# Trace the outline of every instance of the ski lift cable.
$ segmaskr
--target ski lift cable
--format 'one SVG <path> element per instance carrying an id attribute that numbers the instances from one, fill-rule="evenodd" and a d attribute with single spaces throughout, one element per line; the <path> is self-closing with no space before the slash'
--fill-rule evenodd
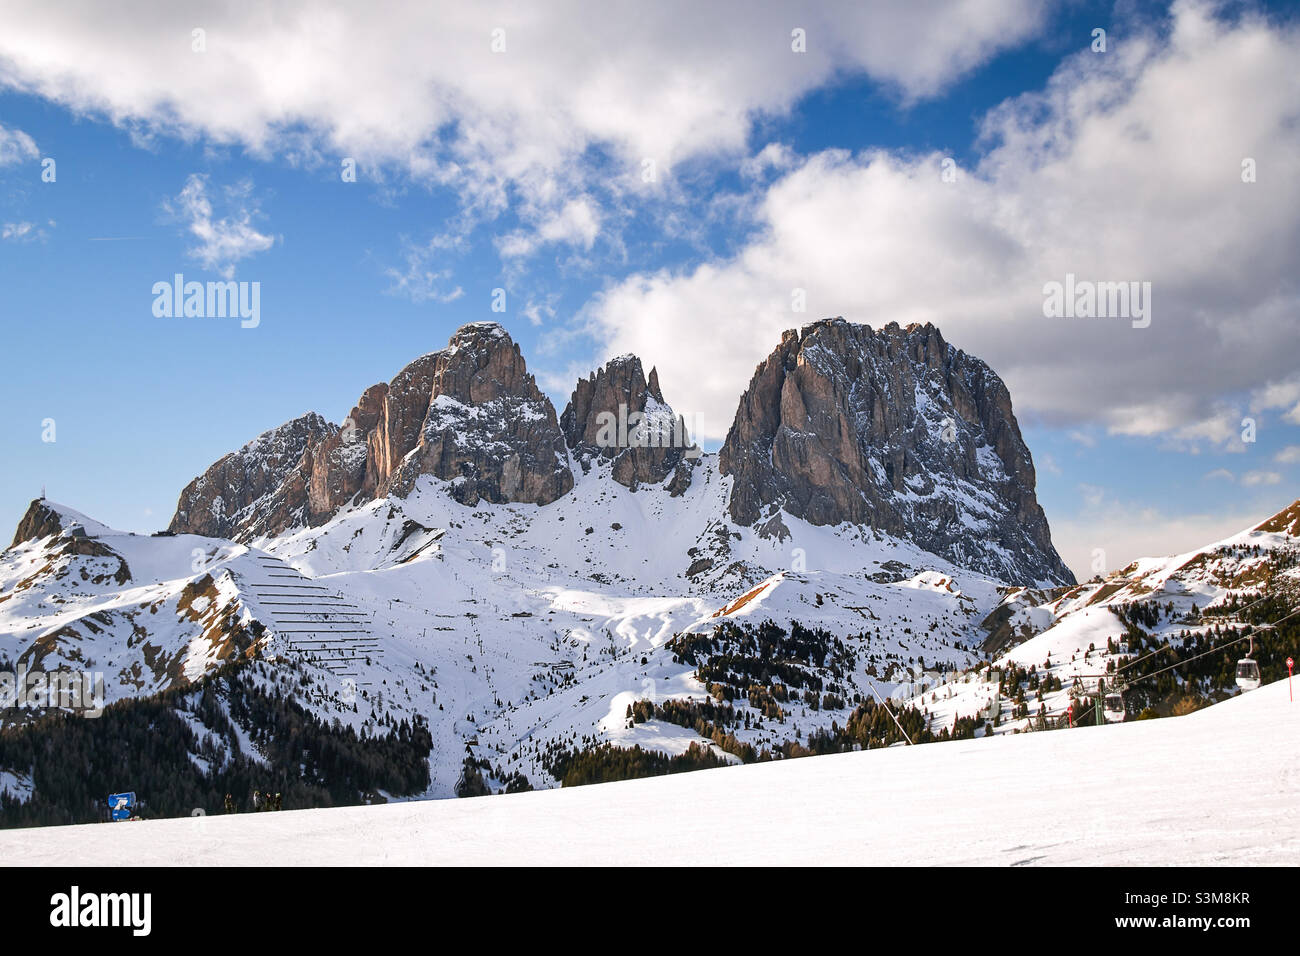
<path id="1" fill-rule="evenodd" d="M 873 682 L 869 682 L 869 686 L 876 699 L 886 711 L 890 714 L 899 730 L 903 735 L 909 745 L 913 745 L 913 741 L 903 728 L 897 717 L 880 696 L 875 687 Z"/>
<path id="2" fill-rule="evenodd" d="M 1276 595 L 1270 594 L 1264 594 L 1251 603 L 1244 606 L 1233 609 L 1233 614 L 1239 614 L 1257 605 L 1273 598 Z M 1209 610 L 1212 605 L 1207 606 L 1208 611 Z M 1204 617 L 1204 611 L 1201 616 Z M 1212 614 L 1211 617 L 1217 616 Z"/>
<path id="3" fill-rule="evenodd" d="M 1136 659 L 1116 668 L 1115 674 L 1117 675 L 1123 670 L 1133 666 L 1172 648 L 1172 644 L 1166 643 L 1158 649 L 1140 658 Z M 1247 622 L 1243 622 L 1245 626 L 1252 627 L 1256 629 L 1273 627 L 1292 616 L 1300 612 L 1300 609 L 1286 616 L 1271 624 L 1251 624 Z M 1235 611 L 1238 614 L 1276 596 L 1274 595 L 1266 595 Z M 1227 644 L 1219 645 L 1219 647 L 1226 647 L 1240 640 L 1247 639 L 1251 636 L 1247 635 Z M 1139 680 L 1145 679 L 1145 677 L 1136 679 Z M 1190 658 L 1187 660 L 1193 660 L 1197 658 Z"/>
<path id="4" fill-rule="evenodd" d="M 1239 614 L 1257 605 L 1273 598 L 1276 595 L 1270 594 L 1263 594 L 1254 601 L 1246 605 L 1232 609 L 1234 614 Z M 1207 611 L 1216 606 L 1211 604 L 1206 607 Z M 1217 605 L 1221 608 L 1226 608 L 1226 605 Z M 1218 615 L 1210 614 L 1211 619 Z M 1202 618 L 1204 618 L 1204 612 L 1201 612 Z"/>
<path id="5" fill-rule="evenodd" d="M 1254 634 L 1252 633 L 1215 646 L 1206 651 L 1175 663 L 1152 673 L 1124 682 L 1123 686 L 1127 687 L 1174 669 L 1185 664 L 1225 649 L 1243 641 L 1253 641 Z M 1261 625 L 1254 625 L 1255 629 L 1268 628 L 1273 628 L 1292 617 L 1300 614 L 1300 607 L 1274 622 Z M 1164 650 L 1169 649 L 1172 645 L 1167 645 L 1140 660 L 1144 660 Z M 1093 676 L 1075 674 L 1076 678 Z"/>
<path id="6" fill-rule="evenodd" d="M 1297 609 L 1280 618 L 1276 621 L 1266 624 L 1258 625 L 1254 625 L 1257 629 L 1274 628 L 1279 624 L 1288 619 L 1295 616 L 1300 613 L 1300 608 Z"/>
<path id="7" fill-rule="evenodd" d="M 1127 682 L 1125 686 L 1130 686 L 1186 664 L 1205 656 L 1215 653 L 1240 642 L 1252 639 L 1253 635 L 1247 635 L 1216 646 L 1202 653 L 1186 659 L 1152 673 L 1139 677 Z"/>
<path id="8" fill-rule="evenodd" d="M 1121 671 L 1151 658 L 1172 648 L 1171 644 L 1167 642 L 1152 652 L 1116 668 L 1115 675 L 1118 675 Z"/>
<path id="9" fill-rule="evenodd" d="M 1189 658 L 1179 661 L 1174 664 L 1151 673 L 1126 682 L 1121 685 L 1125 688 L 1134 684 L 1141 682 L 1198 659 L 1228 648 L 1237 643 L 1249 640 L 1253 642 L 1254 634 L 1252 633 L 1215 646 L 1206 651 Z M 1300 607 L 1275 621 L 1267 624 L 1251 625 L 1256 629 L 1270 629 L 1287 620 L 1300 614 Z M 1145 660 L 1173 646 L 1167 643 L 1161 648 L 1145 657 L 1130 663 L 1137 663 L 1141 660 Z M 1095 676 L 1074 674 L 1075 680 Z M 1044 710 L 1043 716 L 1051 720 L 1055 716 Z M 1060 716 L 1066 716 L 1065 711 Z M 1099 677 L 1103 675 L 1095 675 Z M 1059 720 L 1059 716 L 1055 718 Z"/>

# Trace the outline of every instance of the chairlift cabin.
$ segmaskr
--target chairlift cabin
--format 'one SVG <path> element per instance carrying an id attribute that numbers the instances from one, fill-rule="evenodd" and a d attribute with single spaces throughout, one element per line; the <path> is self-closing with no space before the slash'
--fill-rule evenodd
<path id="1" fill-rule="evenodd" d="M 1105 695 L 1103 702 L 1103 711 L 1106 722 L 1121 722 L 1125 719 L 1126 711 L 1123 696 L 1116 690 Z"/>
<path id="2" fill-rule="evenodd" d="M 1243 690 L 1251 690 L 1258 689 L 1261 685 L 1261 674 L 1257 662 L 1248 656 L 1238 661 L 1236 669 L 1236 684 Z"/>
<path id="3" fill-rule="evenodd" d="M 1260 670 L 1258 664 L 1253 658 L 1253 635 L 1250 639 L 1249 650 L 1247 656 L 1239 660 L 1237 664 L 1235 677 L 1238 687 L 1244 690 L 1251 690 L 1258 689 L 1262 682 Z"/>

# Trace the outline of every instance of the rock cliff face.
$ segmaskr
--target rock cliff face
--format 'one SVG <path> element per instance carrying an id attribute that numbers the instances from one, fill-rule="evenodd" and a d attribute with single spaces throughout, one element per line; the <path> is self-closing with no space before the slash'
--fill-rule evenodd
<path id="1" fill-rule="evenodd" d="M 357 495 L 365 483 L 369 455 L 367 439 L 382 415 L 384 401 L 389 389 L 388 384 L 378 384 L 365 391 L 338 431 L 326 438 L 313 452 L 309 469 L 302 475 L 308 489 L 308 513 L 312 523 L 326 520 Z"/>
<path id="2" fill-rule="evenodd" d="M 309 413 L 262 434 L 236 451 L 222 457 L 182 491 L 169 530 L 176 533 L 190 533 L 216 537 L 231 537 L 257 518 L 270 497 L 305 466 L 310 472 L 313 449 L 337 428 L 316 413 Z M 286 512 L 300 513 L 307 505 L 306 483 L 302 489 L 280 496 L 280 504 Z"/>
<path id="3" fill-rule="evenodd" d="M 785 334 L 778 348 L 756 369 L 719 456 L 720 471 L 732 477 L 728 517 L 767 536 L 788 534 L 781 512 L 821 525 L 845 522 L 869 526 L 1011 584 L 1066 583 L 1074 580 L 1052 546 L 1046 519 L 1035 497 L 1035 473 L 1002 382 L 984 363 L 948 345 L 933 325 L 873 329 L 831 318 Z M 655 370 L 646 375 L 638 357 L 621 355 L 577 384 L 561 418 L 538 388 L 517 347 L 501 325 L 484 321 L 459 328 L 445 348 L 413 360 L 390 381 L 367 388 L 340 428 L 311 413 L 272 430 L 214 464 L 183 491 L 170 530 L 249 540 L 327 521 L 343 507 L 374 498 L 408 495 L 424 474 L 446 481 L 451 496 L 470 507 L 481 501 L 549 504 L 573 489 L 570 460 L 588 472 L 596 461 L 607 462 L 614 480 L 633 490 L 648 484 L 665 485 L 674 497 L 688 490 L 700 450 L 691 444 L 682 418 L 666 403 Z"/>
<path id="4" fill-rule="evenodd" d="M 1072 583 L 1074 578 L 1052 546 L 1046 518 L 1036 500 L 1034 464 L 1020 434 L 1006 387 L 987 365 L 947 344 L 934 326 L 889 326 L 877 331 L 836 318 L 784 333 L 781 344 L 755 371 L 720 454 L 720 471 L 735 477 L 728 509 L 736 524 L 758 525 L 760 533 L 782 533 L 779 509 L 818 525 L 849 522 L 867 525 L 916 544 L 951 561 L 1013 583 Z"/>
<path id="5" fill-rule="evenodd" d="M 468 506 L 480 501 L 546 504 L 567 493 L 574 485 L 563 438 L 550 400 L 539 390 L 516 345 L 501 326 L 486 321 L 464 326 L 452 337 L 449 347 L 436 355 L 431 368 L 432 394 L 415 445 L 385 479 L 375 474 L 376 493 L 405 495 L 420 475 L 427 474 L 452 482 L 452 496 Z M 397 461 L 399 447 L 392 449 L 391 461 Z"/>
<path id="6" fill-rule="evenodd" d="M 551 402 L 537 387 L 515 343 L 498 323 L 467 324 L 456 332 L 446 349 L 421 356 L 390 381 L 366 389 L 340 428 L 313 414 L 278 427 L 217 462 L 184 490 L 169 530 L 245 540 L 279 534 L 294 526 L 322 524 L 348 503 L 409 492 L 420 475 L 427 474 L 450 481 L 455 498 L 470 506 L 480 500 L 545 504 L 570 491 L 573 481 L 565 445 Z"/>
<path id="7" fill-rule="evenodd" d="M 380 413 L 373 429 L 366 434 L 367 463 L 364 482 L 367 495 L 380 495 L 406 454 L 416 447 L 433 397 L 435 367 L 441 353 L 434 352 L 420 357 L 403 368 L 387 386 L 374 386 L 383 389 Z"/>
<path id="8" fill-rule="evenodd" d="M 34 540 L 58 534 L 63 530 L 63 518 L 57 510 L 47 505 L 43 499 L 34 499 L 29 505 L 16 530 L 11 546 L 15 546 L 25 541 Z"/>
<path id="9" fill-rule="evenodd" d="M 701 451 L 691 442 L 685 422 L 664 400 L 655 368 L 646 379 L 640 359 L 630 354 L 614 358 L 603 367 L 578 383 L 559 421 L 567 444 L 585 472 L 599 457 L 610 461 L 613 479 L 634 490 L 642 483 L 659 484 L 672 477 L 670 489 L 674 496 L 682 494 L 690 483 L 693 463 Z"/>

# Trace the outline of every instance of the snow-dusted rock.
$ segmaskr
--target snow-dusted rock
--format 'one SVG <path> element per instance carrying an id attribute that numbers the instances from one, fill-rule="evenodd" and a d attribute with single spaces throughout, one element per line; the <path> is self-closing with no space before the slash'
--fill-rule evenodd
<path id="1" fill-rule="evenodd" d="M 1021 437 L 1005 384 L 985 363 L 947 344 L 933 325 L 900 327 L 894 322 L 877 331 L 836 318 L 786 332 L 779 347 L 755 370 L 720 455 L 721 470 L 735 479 L 728 510 L 737 524 L 763 526 L 781 510 L 819 525 L 858 523 L 914 542 L 927 551 L 1014 584 L 1073 583 L 1073 576 L 1053 547 L 1046 518 L 1035 497 L 1035 474 L 1031 456 Z"/>
<path id="2" fill-rule="evenodd" d="M 632 490 L 645 483 L 660 484 L 673 475 L 673 493 L 679 496 L 690 483 L 692 466 L 700 452 L 690 439 L 685 421 L 665 400 L 654 368 L 646 378 L 640 358 L 632 355 L 617 356 L 587 378 L 579 380 L 559 421 L 567 442 L 585 472 L 596 457 L 612 461 L 612 478 Z"/>

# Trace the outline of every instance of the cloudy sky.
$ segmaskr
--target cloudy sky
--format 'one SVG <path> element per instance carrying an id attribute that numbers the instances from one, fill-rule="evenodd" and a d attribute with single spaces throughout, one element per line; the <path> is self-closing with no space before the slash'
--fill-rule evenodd
<path id="1" fill-rule="evenodd" d="M 149 531 L 167 523 L 180 487 L 213 460 L 263 430 L 311 408 L 338 422 L 359 394 L 470 321 L 496 318 L 509 328 L 559 410 L 578 375 L 628 350 L 659 369 L 665 393 L 712 449 L 722 440 L 748 377 L 785 330 L 831 314 L 866 323 L 934 321 L 953 344 L 985 359 L 1006 381 L 1039 470 L 1039 494 L 1066 562 L 1087 577 L 1097 548 L 1110 566 L 1207 542 L 1254 522 L 1300 495 L 1300 23 L 1294 5 L 990 0 L 811 3 L 292 3 L 0 2 L 0 305 L 5 337 L 0 523 L 11 527 L 38 490 L 119 527 Z M 154 316 L 152 286 L 174 276 L 260 282 L 261 322 Z M 1045 317 L 1043 285 L 1070 275 L 1096 282 L 1151 282 L 1151 319 Z"/>

